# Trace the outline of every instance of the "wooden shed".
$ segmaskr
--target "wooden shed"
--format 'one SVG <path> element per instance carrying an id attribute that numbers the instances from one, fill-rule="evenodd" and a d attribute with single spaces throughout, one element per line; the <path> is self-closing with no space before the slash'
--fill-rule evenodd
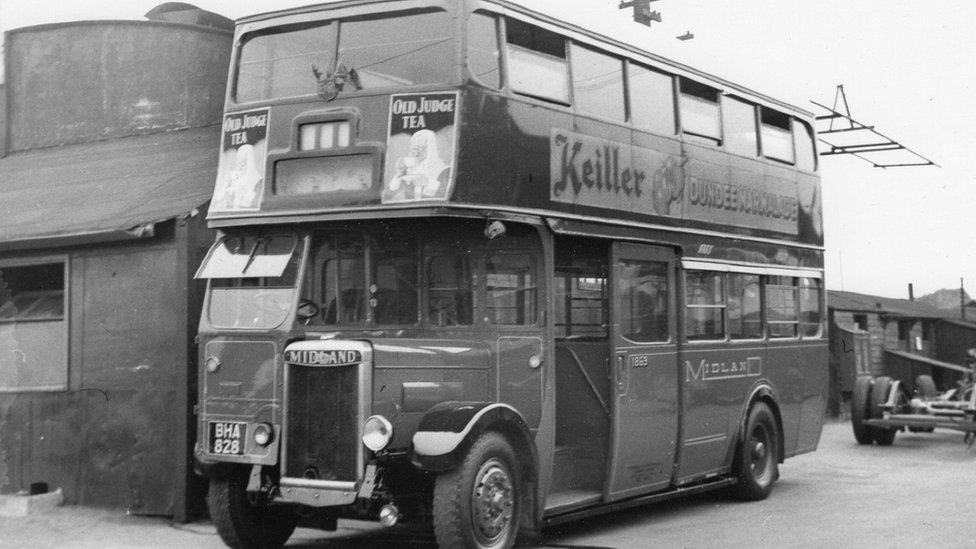
<path id="1" fill-rule="evenodd" d="M 62 488 L 68 503 L 124 509 L 135 514 L 169 515 L 181 521 L 201 506 L 200 487 L 191 466 L 196 356 L 194 340 L 203 291 L 191 277 L 213 235 L 203 222 L 215 175 L 222 105 L 232 36 L 229 29 L 153 20 L 68 23 L 20 29 L 6 33 L 6 77 L 0 146 L 0 448 L 0 492 L 11 494 L 37 481 Z"/>

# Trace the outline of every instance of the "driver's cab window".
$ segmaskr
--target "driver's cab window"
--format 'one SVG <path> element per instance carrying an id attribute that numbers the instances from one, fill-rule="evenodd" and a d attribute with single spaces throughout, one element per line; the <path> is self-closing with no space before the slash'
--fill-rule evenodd
<path id="1" fill-rule="evenodd" d="M 416 239 L 411 237 L 399 238 L 385 235 L 373 240 L 372 269 L 369 304 L 372 309 L 374 323 L 379 325 L 400 324 L 415 324 L 418 320 L 419 284 L 418 279 L 419 249 Z"/>
<path id="2" fill-rule="evenodd" d="M 427 294 L 427 322 L 434 326 L 450 326 L 471 325 L 473 320 L 473 291 L 471 261 L 467 254 L 433 250 L 427 254 L 426 267 Z"/>
<path id="3" fill-rule="evenodd" d="M 360 234 L 334 234 L 320 235 L 314 239 L 309 261 L 311 267 L 313 300 L 322 307 L 321 318 L 325 324 L 362 324 L 365 320 L 365 307 L 366 295 L 364 265 L 365 244 Z"/>

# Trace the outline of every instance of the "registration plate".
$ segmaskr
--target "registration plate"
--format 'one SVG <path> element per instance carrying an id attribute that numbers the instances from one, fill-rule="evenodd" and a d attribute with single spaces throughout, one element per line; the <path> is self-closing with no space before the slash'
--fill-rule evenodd
<path id="1" fill-rule="evenodd" d="M 244 451 L 244 444 L 246 433 L 246 424 L 237 422 L 209 422 L 209 441 L 210 453 L 228 455 L 243 455 Z"/>

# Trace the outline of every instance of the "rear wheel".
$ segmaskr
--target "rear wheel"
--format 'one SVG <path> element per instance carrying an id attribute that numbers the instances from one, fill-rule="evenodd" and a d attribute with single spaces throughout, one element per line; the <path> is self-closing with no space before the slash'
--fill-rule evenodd
<path id="1" fill-rule="evenodd" d="M 248 473 L 248 468 L 240 467 L 227 477 L 220 479 L 210 479 L 207 504 L 211 518 L 223 542 L 230 547 L 240 549 L 252 549 L 282 547 L 295 530 L 297 523 L 297 515 L 270 505 L 267 496 L 262 493 L 255 494 L 246 492 Z"/>
<path id="2" fill-rule="evenodd" d="M 883 376 L 875 379 L 872 390 L 871 398 L 870 417 L 873 419 L 879 419 L 883 417 L 883 406 L 888 401 L 892 387 L 894 381 L 889 377 Z M 896 433 L 896 429 L 892 428 L 878 427 L 873 427 L 873 437 L 876 444 L 883 446 L 887 446 L 893 443 Z"/>
<path id="3" fill-rule="evenodd" d="M 766 403 L 758 402 L 751 408 L 747 421 L 744 439 L 740 442 L 736 458 L 738 483 L 732 491 L 737 497 L 747 500 L 764 500 L 769 494 L 778 475 L 779 437 L 776 419 Z"/>
<path id="4" fill-rule="evenodd" d="M 433 513 L 434 528 L 438 546 L 444 548 L 507 548 L 513 546 L 518 530 L 518 521 L 521 510 L 521 479 L 519 475 L 515 453 L 508 441 L 499 433 L 486 433 L 475 441 L 461 465 L 454 470 L 439 475 L 435 482 Z"/>
<path id="5" fill-rule="evenodd" d="M 862 423 L 870 417 L 870 399 L 873 379 L 868 376 L 859 376 L 855 382 L 852 396 L 851 407 L 851 416 L 852 426 L 855 438 L 858 444 L 864 445 L 868 445 L 872 444 L 874 437 L 873 428 Z"/>

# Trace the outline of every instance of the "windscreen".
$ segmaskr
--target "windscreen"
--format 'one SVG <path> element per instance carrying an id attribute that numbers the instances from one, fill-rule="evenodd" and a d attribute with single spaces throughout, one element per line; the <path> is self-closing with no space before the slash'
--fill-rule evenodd
<path id="1" fill-rule="evenodd" d="M 256 32 L 244 37 L 239 52 L 234 96 L 238 103 L 314 95 L 327 83 L 335 85 L 340 94 L 366 89 L 400 87 L 449 81 L 454 67 L 453 20 L 445 11 L 422 11 L 418 12 L 404 12 L 280 27 Z"/>
<path id="2" fill-rule="evenodd" d="M 270 329 L 278 326 L 284 322 L 295 298 L 297 274 L 302 247 L 294 234 L 269 234 L 265 235 L 229 235 L 217 242 L 212 248 L 197 274 L 197 278 L 210 279 L 207 314 L 211 323 L 217 328 Z"/>

